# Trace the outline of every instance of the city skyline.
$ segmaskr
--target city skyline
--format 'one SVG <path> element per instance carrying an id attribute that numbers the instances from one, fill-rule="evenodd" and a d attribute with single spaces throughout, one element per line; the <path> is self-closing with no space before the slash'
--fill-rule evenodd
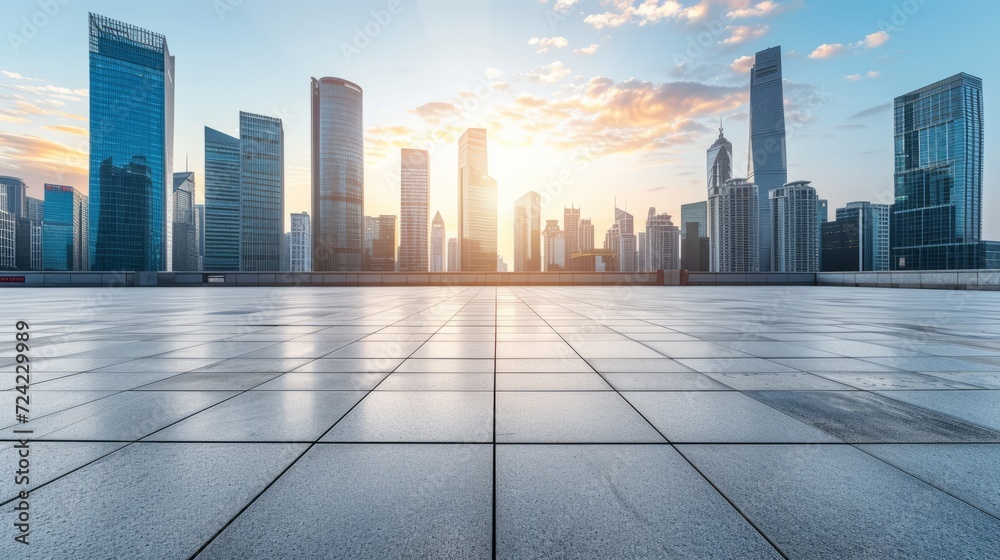
<path id="1" fill-rule="evenodd" d="M 617 7 L 585 3 L 524 3 L 519 18 L 489 2 L 471 2 L 447 15 L 430 6 L 404 3 L 367 47 L 350 57 L 340 52 L 384 5 L 309 5 L 270 15 L 246 3 L 217 14 L 210 6 L 198 5 L 202 17 L 178 19 L 166 6 L 69 5 L 3 65 L 0 88 L 24 98 L 0 100 L 7 149 L 0 150 L 4 174 L 23 176 L 38 199 L 44 181 L 85 188 L 86 173 L 76 147 L 86 145 L 87 93 L 84 23 L 87 9 L 166 35 L 178 62 L 174 171 L 180 171 L 181 154 L 190 155 L 190 170 L 202 177 L 202 125 L 232 131 L 217 115 L 242 109 L 278 116 L 285 121 L 288 146 L 287 207 L 308 209 L 309 175 L 308 100 L 302 92 L 310 75 L 341 75 L 365 88 L 367 194 L 364 214 L 398 213 L 398 147 L 426 148 L 419 143 L 431 138 L 431 212 L 440 211 L 455 236 L 454 142 L 465 127 L 485 126 L 493 138 L 494 177 L 499 181 L 499 253 L 511 259 L 513 200 L 532 188 L 547 195 L 543 218 L 558 218 L 564 206 L 581 206 L 602 232 L 612 220 L 598 209 L 613 205 L 609 189 L 638 209 L 652 204 L 678 216 L 680 205 L 702 199 L 698 155 L 721 117 L 734 146 L 736 177 L 746 168 L 747 57 L 769 46 L 782 45 L 790 180 L 824 180 L 822 193 L 836 207 L 853 200 L 889 201 L 892 184 L 891 102 L 896 96 L 962 71 L 984 78 L 984 105 L 992 107 L 990 82 L 997 70 L 982 59 L 956 56 L 975 32 L 960 33 L 946 48 L 924 46 L 911 38 L 930 25 L 954 28 L 960 18 L 942 6 L 919 4 L 916 12 L 895 14 L 892 2 L 866 4 L 851 11 L 806 3 L 701 2 L 659 12 L 647 21 L 637 14 L 615 18 Z M 270 63 L 291 45 L 245 55 L 221 46 L 229 36 L 272 22 L 278 30 L 293 15 L 297 26 L 332 25 L 323 63 L 308 55 L 289 64 Z M 240 73 L 198 60 L 198 47 L 249 61 L 281 77 L 268 84 L 256 84 Z M 457 40 L 477 30 L 485 39 L 467 52 L 445 54 L 431 30 Z M 984 208 L 991 208 L 991 163 L 997 151 L 986 142 Z M 830 31 L 803 33 L 804 23 L 830 20 Z M 637 133 L 637 119 L 654 119 L 650 138 Z M 586 106 L 587 96 L 602 91 L 604 107 Z M 477 101 L 476 111 L 454 111 L 463 98 Z M 574 162 L 587 148 L 591 156 L 585 173 Z M 986 222 L 982 237 L 997 238 L 999 226 Z M 551 115 L 560 110 L 577 118 L 569 125 Z M 29 17 L 38 6 L 25 2 L 19 9 Z M 540 126 L 537 134 L 525 133 L 526 120 Z M 238 88 L 251 86 L 256 90 L 232 99 Z M 621 166 L 630 165 L 627 182 L 619 178 Z M 985 135 L 996 128 L 987 111 Z M 712 36 L 712 44 L 698 45 L 704 32 Z M 475 97 L 477 85 L 480 93 L 494 89 L 483 101 Z M 315 12 L 313 18 L 300 18 L 303 8 Z M 614 139 L 613 146 L 596 141 L 602 136 Z M 642 56 L 652 46 L 662 55 Z M 562 171 L 570 174 L 565 185 L 558 181 Z M 850 155 L 852 166 L 835 164 Z M 672 133 L 667 125 L 683 124 Z"/>

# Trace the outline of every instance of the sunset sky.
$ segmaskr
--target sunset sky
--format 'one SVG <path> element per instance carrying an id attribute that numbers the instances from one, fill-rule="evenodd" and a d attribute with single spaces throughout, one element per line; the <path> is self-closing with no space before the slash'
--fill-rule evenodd
<path id="1" fill-rule="evenodd" d="M 336 76 L 363 87 L 366 140 L 365 214 L 399 214 L 399 147 L 431 150 L 431 215 L 440 210 L 453 237 L 457 213 L 457 139 L 468 126 L 488 129 L 490 174 L 499 181 L 499 247 L 506 261 L 511 263 L 513 201 L 531 189 L 543 195 L 542 219 L 562 219 L 562 207 L 574 204 L 594 221 L 599 245 L 612 219 L 615 198 L 642 222 L 650 205 L 673 215 L 677 224 L 681 204 L 705 199 L 705 151 L 717 136 L 720 117 L 735 151 L 737 177 L 746 173 L 749 62 L 754 52 L 777 44 L 783 48 L 789 180 L 810 180 L 833 209 L 853 200 L 892 202 L 892 98 L 962 71 L 984 79 L 986 114 L 984 236 L 1000 239 L 997 161 L 1000 150 L 1000 66 L 991 42 L 1000 8 L 995 1 L 889 0 L 688 0 L 423 0 L 324 2 L 245 0 L 182 0 L 139 2 L 73 0 L 46 17 L 37 0 L 4 1 L 0 68 L 0 175 L 19 175 L 30 184 L 29 196 L 41 198 L 45 181 L 87 188 L 88 10 L 164 34 L 177 63 L 174 169 L 196 172 L 199 202 L 203 197 L 203 126 L 238 134 L 238 111 L 244 110 L 282 118 L 285 132 L 286 211 L 309 211 L 309 77 Z"/>

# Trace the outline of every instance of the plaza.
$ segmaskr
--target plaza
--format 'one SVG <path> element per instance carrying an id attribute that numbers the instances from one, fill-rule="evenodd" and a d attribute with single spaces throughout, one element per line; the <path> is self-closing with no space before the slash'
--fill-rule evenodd
<path id="1" fill-rule="evenodd" d="M 439 287 L 299 287 L 15 288 L 4 291 L 3 402 L 0 478 L 3 558 L 665 558 L 688 557 L 777 558 L 987 558 L 1000 552 L 1000 292 L 797 286 L 443 286 Z M 16 443 L 30 429 L 30 546 L 14 543 Z M 15 322 L 30 324 L 30 422 L 15 425 Z"/>

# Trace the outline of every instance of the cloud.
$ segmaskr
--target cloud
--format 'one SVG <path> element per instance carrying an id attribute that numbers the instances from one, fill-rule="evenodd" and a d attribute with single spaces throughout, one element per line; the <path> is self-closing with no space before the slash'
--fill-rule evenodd
<path id="1" fill-rule="evenodd" d="M 807 57 L 811 59 L 826 59 L 845 52 L 847 48 L 845 45 L 838 43 L 832 44 L 823 44 L 817 47 Z"/>
<path id="2" fill-rule="evenodd" d="M 534 37 L 529 40 L 527 44 L 532 46 L 537 45 L 548 47 L 563 48 L 569 45 L 569 41 L 564 37 L 559 36 L 555 37 L 543 38 Z"/>
<path id="3" fill-rule="evenodd" d="M 808 57 L 812 59 L 825 59 L 846 52 L 850 49 L 858 51 L 869 50 L 877 48 L 888 42 L 890 38 L 890 34 L 885 31 L 877 31 L 877 32 L 866 35 L 864 39 L 848 45 L 839 43 L 827 44 L 823 44 L 816 48 Z"/>
<path id="4" fill-rule="evenodd" d="M 458 114 L 459 110 L 457 106 L 451 103 L 445 102 L 430 102 L 417 107 L 409 111 L 417 115 L 428 124 L 433 125 L 441 124 L 442 120 L 451 116 Z"/>
<path id="5" fill-rule="evenodd" d="M 746 56 L 742 56 L 734 60 L 730 67 L 734 71 L 740 73 L 749 73 L 754 65 L 754 57 L 747 55 Z"/>
<path id="6" fill-rule="evenodd" d="M 24 76 L 18 73 L 4 70 L 0 70 L 0 74 L 1 73 L 9 78 L 18 80 L 33 81 L 45 81 L 39 78 L 33 78 Z"/>
<path id="7" fill-rule="evenodd" d="M 856 82 L 861 80 L 864 78 L 859 74 L 852 74 L 850 75 L 845 75 L 845 80 Z"/>
<path id="8" fill-rule="evenodd" d="M 763 17 L 780 13 L 788 5 L 783 5 L 773 1 L 766 0 L 741 8 L 732 10 L 727 12 L 727 16 L 731 18 L 738 19 L 756 17 Z"/>
<path id="9" fill-rule="evenodd" d="M 0 132 L 0 161 L 4 166 L 16 169 L 30 168 L 32 170 L 86 178 L 88 159 L 86 150 L 76 149 L 61 143 L 32 135 L 22 135 Z"/>
<path id="10" fill-rule="evenodd" d="M 42 127 L 46 129 L 69 134 L 82 136 L 85 137 L 89 136 L 89 130 L 84 128 L 66 125 L 57 125 L 51 126 L 47 125 L 47 126 Z"/>
<path id="11" fill-rule="evenodd" d="M 570 69 L 565 67 L 559 60 L 552 63 L 538 68 L 525 75 L 526 79 L 533 81 L 549 84 L 555 83 L 571 73 Z"/>
<path id="12" fill-rule="evenodd" d="M 729 37 L 720 42 L 721 45 L 728 46 L 735 46 L 763 36 L 770 30 L 769 26 L 765 24 L 761 24 L 754 26 L 731 26 L 726 29 L 731 29 L 731 33 Z"/>
<path id="13" fill-rule="evenodd" d="M 574 55 L 575 54 L 587 56 L 595 54 L 599 48 L 599 44 L 595 43 L 591 43 L 588 47 L 578 48 L 573 50 Z"/>
<path id="14" fill-rule="evenodd" d="M 861 111 L 849 117 L 848 120 L 854 120 L 863 119 L 878 115 L 888 111 L 893 108 L 893 102 L 890 101 Z"/>
<path id="15" fill-rule="evenodd" d="M 580 0 L 556 0 L 556 1 L 552 9 L 556 12 L 562 14 L 566 14 L 572 10 L 573 6 L 577 4 Z M 542 2 L 546 2 L 548 0 L 542 0 Z"/>
<path id="16" fill-rule="evenodd" d="M 870 79 L 874 79 L 880 77 L 880 72 L 872 70 L 865 73 L 864 75 L 860 74 L 853 74 L 845 76 L 845 79 L 849 81 L 856 82 L 860 81 L 866 78 Z"/>
<path id="17" fill-rule="evenodd" d="M 642 26 L 676 18 L 684 14 L 681 4 L 675 0 L 651 0 L 638 0 L 638 2 L 629 0 L 606 0 L 601 4 L 614 6 L 615 10 L 587 16 L 583 21 L 598 29 L 609 27 L 613 28 L 619 27 L 627 23 L 632 23 Z"/>
<path id="18" fill-rule="evenodd" d="M 866 74 L 867 77 L 872 79 L 876 78 L 880 76 L 880 72 L 872 70 L 873 71 L 868 71 Z"/>
<path id="19" fill-rule="evenodd" d="M 867 35 L 861 42 L 866 49 L 873 49 L 882 46 L 890 39 L 889 33 L 883 30 Z"/>

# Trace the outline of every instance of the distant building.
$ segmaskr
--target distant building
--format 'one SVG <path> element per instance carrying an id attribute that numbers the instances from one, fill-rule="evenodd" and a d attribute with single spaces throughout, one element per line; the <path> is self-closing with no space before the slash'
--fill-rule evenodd
<path id="1" fill-rule="evenodd" d="M 681 238 L 686 240 L 686 224 L 690 222 L 694 222 L 698 224 L 698 233 L 697 237 L 708 237 L 707 215 L 707 201 L 701 201 L 682 205 L 681 208 L 681 223 L 684 229 L 681 230 Z"/>
<path id="2" fill-rule="evenodd" d="M 580 251 L 580 236 L 579 232 L 580 214 L 580 209 L 574 207 L 564 208 L 564 227 L 566 243 L 566 254 L 567 256 L 574 252 Z"/>
<path id="3" fill-rule="evenodd" d="M 308 212 L 290 213 L 291 231 L 284 233 L 285 245 L 283 253 L 284 264 L 282 270 L 293 272 L 307 272 L 312 271 L 311 221 Z"/>
<path id="4" fill-rule="evenodd" d="M 401 149 L 401 199 L 399 265 L 399 271 L 428 272 L 428 243 L 429 191 L 429 169 L 428 154 L 427 150 Z"/>
<path id="5" fill-rule="evenodd" d="M 199 258 L 198 236 L 195 209 L 195 198 L 196 192 L 194 172 L 180 172 L 173 174 L 173 233 L 172 250 L 173 270 L 178 271 L 194 271 L 199 270 L 198 264 Z"/>
<path id="6" fill-rule="evenodd" d="M 44 217 L 44 204 L 43 200 L 30 197 L 27 197 L 27 217 L 31 220 L 38 221 L 42 221 Z"/>
<path id="7" fill-rule="evenodd" d="M 760 223 L 758 217 L 758 193 L 757 186 L 743 178 L 735 178 L 727 181 L 720 187 L 713 188 L 709 193 L 708 208 L 710 247 L 710 270 L 714 272 L 759 272 L 758 228 Z"/>
<path id="8" fill-rule="evenodd" d="M 595 249 L 595 230 L 590 218 L 579 220 L 578 239 L 578 247 L 580 251 L 589 251 Z"/>
<path id="9" fill-rule="evenodd" d="M 205 156 L 204 188 L 205 192 L 205 223 L 203 271 L 240 271 L 240 140 L 206 126 L 204 130 Z"/>
<path id="10" fill-rule="evenodd" d="M 459 265 L 463 271 L 482 272 L 496 272 L 497 254 L 497 181 L 488 175 L 487 140 L 486 129 L 470 128 L 463 133 L 459 140 L 458 163 L 459 180 L 458 221 Z"/>
<path id="11" fill-rule="evenodd" d="M 853 269 L 860 271 L 880 271 L 889 270 L 890 248 L 890 205 L 861 201 L 848 203 L 846 207 L 836 209 L 836 220 L 852 220 L 857 221 L 859 233 L 859 242 L 861 246 L 861 258 L 858 262 L 859 268 Z"/>
<path id="12" fill-rule="evenodd" d="M 821 234 L 822 254 L 822 272 L 860 271 L 863 259 L 861 245 L 860 222 L 855 218 L 845 218 L 822 224 Z"/>
<path id="13" fill-rule="evenodd" d="M 390 272 L 396 270 L 396 217 L 392 215 L 381 215 L 376 217 L 364 216 L 364 251 L 363 270 Z"/>
<path id="14" fill-rule="evenodd" d="M 16 263 L 16 227 L 17 217 L 12 213 L 7 211 L 8 205 L 8 193 L 7 189 L 0 188 L 0 270 L 14 270 Z"/>
<path id="15" fill-rule="evenodd" d="M 636 272 L 638 267 L 637 256 L 637 238 L 634 231 L 634 220 L 632 214 L 615 207 L 615 221 L 606 234 L 604 248 L 614 250 L 616 255 L 615 264 L 618 268 L 614 271 L 628 272 Z"/>
<path id="16" fill-rule="evenodd" d="M 5 191 L 6 204 L 2 207 L 0 207 L 0 211 L 5 211 L 15 218 L 23 218 L 28 217 L 27 202 L 27 186 L 21 178 L 9 176 L 0 176 L 0 190 Z"/>
<path id="17" fill-rule="evenodd" d="M 771 190 L 781 188 L 787 181 L 787 165 L 781 55 L 780 45 L 757 52 L 750 73 L 749 127 L 750 131 L 749 160 L 747 182 L 756 185 L 758 190 L 757 240 L 759 271 L 769 271 L 772 263 L 772 238 L 769 194 Z"/>
<path id="18" fill-rule="evenodd" d="M 646 232 L 640 232 L 636 234 L 637 238 L 637 270 L 640 272 L 646 272 L 651 270 L 647 267 L 652 266 L 647 262 L 649 257 L 647 247 Z"/>
<path id="19" fill-rule="evenodd" d="M 648 213 L 646 224 L 646 242 L 645 253 L 646 271 L 675 270 L 680 269 L 680 232 L 678 227 L 674 225 L 669 214 L 663 213 L 657 214 L 654 207 L 650 207 Z"/>
<path id="20" fill-rule="evenodd" d="M 827 199 L 819 199 L 817 202 L 817 235 L 818 247 L 817 251 L 818 259 L 817 270 L 822 270 L 822 224 L 827 222 L 829 219 L 829 207 Z"/>
<path id="21" fill-rule="evenodd" d="M 566 268 L 565 236 L 563 231 L 560 229 L 558 220 L 546 220 L 546 226 L 543 233 L 545 240 L 545 272 L 561 271 Z"/>
<path id="22" fill-rule="evenodd" d="M 440 212 L 436 212 L 431 227 L 431 249 L 430 264 L 431 272 L 441 272 L 445 271 L 446 264 L 445 247 L 445 224 Z"/>
<path id="23" fill-rule="evenodd" d="M 457 238 L 449 238 L 447 241 L 447 272 L 456 272 L 460 271 L 459 262 L 459 247 Z"/>
<path id="24" fill-rule="evenodd" d="M 817 216 L 818 198 L 815 189 L 809 185 L 809 181 L 788 182 L 780 188 L 774 189 L 769 192 L 772 237 L 771 252 L 773 261 L 770 270 L 776 272 L 816 272 L 818 268 L 819 232 L 817 228 L 818 220 Z"/>
<path id="25" fill-rule="evenodd" d="M 26 217 L 16 218 L 15 245 L 15 269 L 25 271 L 36 271 L 43 270 L 42 256 L 43 252 L 43 221 L 30 219 Z"/>
<path id="26" fill-rule="evenodd" d="M 280 271 L 284 228 L 284 169 L 283 128 L 281 119 L 240 111 L 240 190 L 240 271 Z"/>
<path id="27" fill-rule="evenodd" d="M 514 211 L 514 272 L 532 271 L 536 272 L 542 270 L 541 231 L 541 198 L 538 193 L 531 191 L 516 200 Z"/>
<path id="28" fill-rule="evenodd" d="M 43 270 L 62 271 L 85 271 L 89 262 L 87 257 L 88 245 L 87 241 L 89 225 L 87 214 L 90 208 L 87 197 L 71 186 L 45 184 L 44 223 L 42 237 L 42 266 Z"/>
<path id="29" fill-rule="evenodd" d="M 497 255 L 497 267 L 496 272 L 508 272 L 508 267 L 501 255 Z"/>
<path id="30" fill-rule="evenodd" d="M 691 271 L 709 271 L 710 255 L 710 241 L 708 237 L 698 237 L 700 223 L 692 221 L 684 224 L 687 235 L 682 239 L 681 265 L 681 269 Z"/>
<path id="31" fill-rule="evenodd" d="M 617 270 L 618 266 L 616 262 L 616 252 L 612 249 L 590 249 L 572 253 L 569 259 L 568 270 L 576 272 L 611 272 Z"/>
<path id="32" fill-rule="evenodd" d="M 204 269 L 205 243 L 205 208 L 204 204 L 195 204 L 195 223 L 196 241 L 198 248 L 197 266 L 196 270 L 200 271 Z"/>

